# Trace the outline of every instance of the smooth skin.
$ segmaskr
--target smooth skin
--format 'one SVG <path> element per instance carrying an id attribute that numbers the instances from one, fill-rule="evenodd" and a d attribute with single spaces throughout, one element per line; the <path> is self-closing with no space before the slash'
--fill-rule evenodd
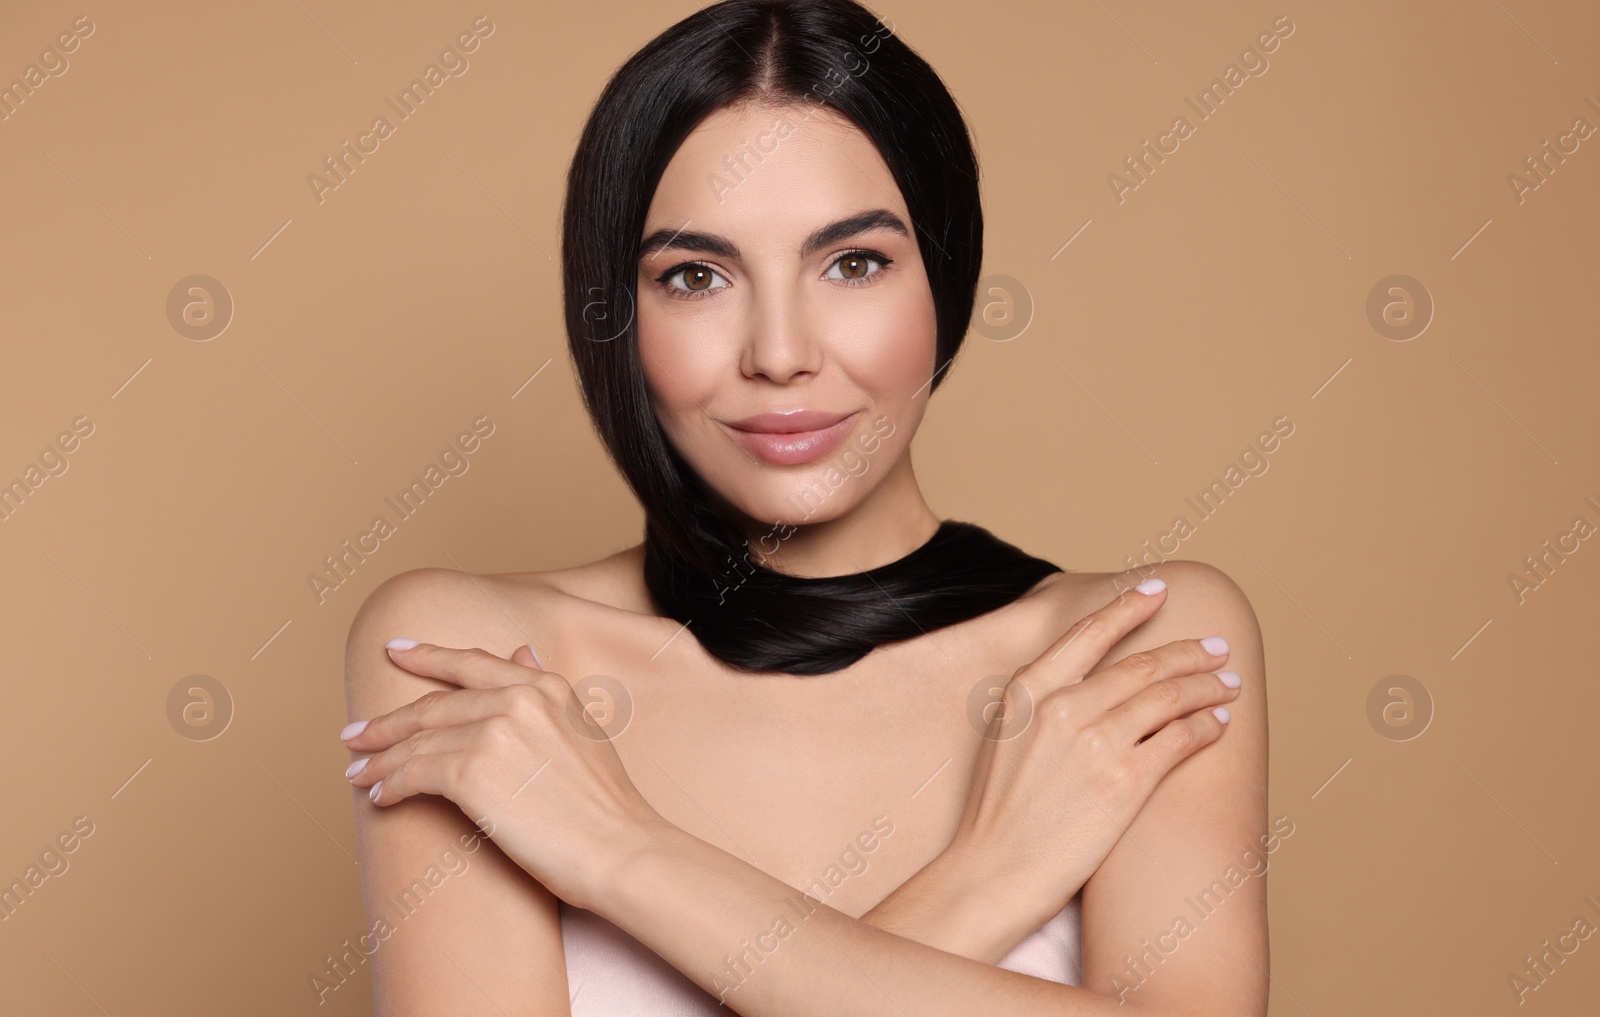
<path id="1" fill-rule="evenodd" d="M 379 586 L 355 618 L 346 650 L 351 719 L 372 721 L 348 746 L 368 762 L 352 779 L 369 919 L 451 847 L 480 842 L 474 818 L 494 832 L 471 856 L 474 870 L 444 885 L 372 955 L 378 1013 L 569 1013 L 556 897 L 612 920 L 710 992 L 724 956 L 765 930 L 875 814 L 893 814 L 897 832 L 726 999 L 741 1014 L 1013 1013 L 1108 1014 L 1118 1005 L 1111 976 L 1138 981 L 1121 1006 L 1166 1015 L 1264 1014 L 1268 967 L 1264 878 L 1248 878 L 1176 949 L 1169 934 L 1186 898 L 1222 879 L 1265 834 L 1266 704 L 1261 636 L 1247 599 L 1220 570 L 1177 560 L 1134 574 L 1057 573 L 1005 609 L 876 652 L 837 676 L 735 676 L 649 603 L 638 546 L 590 565 L 555 572 L 480 576 L 435 569 L 410 571 Z M 703 124 L 668 166 L 645 229 L 690 227 L 734 240 L 745 260 L 707 259 L 728 284 L 712 297 L 640 296 L 641 347 L 654 355 L 653 393 L 679 388 L 694 398 L 656 404 L 687 458 L 754 525 L 815 473 L 755 463 L 716 426 L 758 410 L 804 406 L 920 420 L 914 389 L 879 382 L 871 340 L 893 345 L 932 368 L 932 322 L 904 310 L 929 299 L 915 244 L 884 227 L 800 258 L 801 241 L 819 226 L 880 205 L 910 223 L 888 171 L 863 135 L 812 117 L 722 203 L 697 195 L 707 160 L 771 124 L 771 111 L 749 110 Z M 817 575 L 866 569 L 910 552 L 938 521 L 917 492 L 903 426 L 900 445 L 886 447 L 773 557 L 777 568 Z M 1082 888 L 1084 987 L 1060 985 L 991 966 Z M 633 723 L 611 741 L 583 737 L 565 718 L 569 683 L 591 674 L 619 675 L 633 697 Z M 1017 738 L 984 738 L 966 720 L 966 692 L 988 674 L 1012 674 L 1036 709 Z M 839 260 L 867 243 L 902 274 L 848 289 Z M 1170 952 L 1142 980 L 1123 963 L 1163 936 Z M 1166 580 L 1165 593 L 1114 595 L 1147 575 Z M 1230 653 L 1211 657 L 1194 637 L 1224 636 Z M 1236 692 L 1211 673 L 1224 665 L 1244 679 Z M 424 641 L 412 651 L 382 649 L 396 635 Z M 705 311 L 664 310 L 664 301 L 705 301 Z M 1233 713 L 1225 728 L 1209 708 L 1224 701 Z M 698 336 L 696 349 L 678 349 L 673 336 Z M 376 804 L 364 791 L 383 779 Z"/>

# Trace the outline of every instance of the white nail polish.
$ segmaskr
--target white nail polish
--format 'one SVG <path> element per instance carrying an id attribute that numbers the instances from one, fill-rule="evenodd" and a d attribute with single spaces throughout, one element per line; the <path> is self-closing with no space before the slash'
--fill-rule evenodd
<path id="1" fill-rule="evenodd" d="M 1158 578 L 1149 578 L 1136 585 L 1134 589 L 1142 594 L 1151 595 L 1158 593 L 1166 588 L 1165 582 Z"/>

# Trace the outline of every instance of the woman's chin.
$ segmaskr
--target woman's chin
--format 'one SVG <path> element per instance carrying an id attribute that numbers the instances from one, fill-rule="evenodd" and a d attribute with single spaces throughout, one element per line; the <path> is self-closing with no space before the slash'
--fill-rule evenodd
<path id="1" fill-rule="evenodd" d="M 853 499 L 847 501 L 842 492 L 828 494 L 830 488 L 824 483 L 790 483 L 760 492 L 741 492 L 728 502 L 749 521 L 765 527 L 787 526 L 792 527 L 824 522 L 840 517 L 852 507 Z"/>

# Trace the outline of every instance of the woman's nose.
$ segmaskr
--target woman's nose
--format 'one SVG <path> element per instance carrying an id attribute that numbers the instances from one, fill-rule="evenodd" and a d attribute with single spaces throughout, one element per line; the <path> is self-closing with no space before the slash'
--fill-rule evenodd
<path id="1" fill-rule="evenodd" d="M 778 383 L 786 383 L 797 374 L 814 373 L 821 368 L 823 348 L 816 318 L 797 293 L 789 292 L 758 299 L 743 349 L 741 369 L 746 376 L 761 376 Z"/>

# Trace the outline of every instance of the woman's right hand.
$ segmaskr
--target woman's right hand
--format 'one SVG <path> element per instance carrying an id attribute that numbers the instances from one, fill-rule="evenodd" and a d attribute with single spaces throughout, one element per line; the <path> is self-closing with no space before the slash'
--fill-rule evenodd
<path id="1" fill-rule="evenodd" d="M 1134 588 L 1077 622 L 1039 657 L 1015 671 L 989 723 L 963 817 L 948 852 L 969 861 L 989 893 L 1003 895 L 1006 904 L 1033 913 L 1024 928 L 1037 928 L 1062 909 L 1107 857 L 1162 778 L 1182 760 L 1222 736 L 1226 721 L 1211 709 L 1236 697 L 1237 674 L 1213 671 L 1227 660 L 1226 642 L 1219 637 L 1181 640 L 1127 656 L 1097 672 L 1089 673 L 1125 635 L 1156 612 L 1168 596 L 1163 581 L 1149 580 Z"/>

